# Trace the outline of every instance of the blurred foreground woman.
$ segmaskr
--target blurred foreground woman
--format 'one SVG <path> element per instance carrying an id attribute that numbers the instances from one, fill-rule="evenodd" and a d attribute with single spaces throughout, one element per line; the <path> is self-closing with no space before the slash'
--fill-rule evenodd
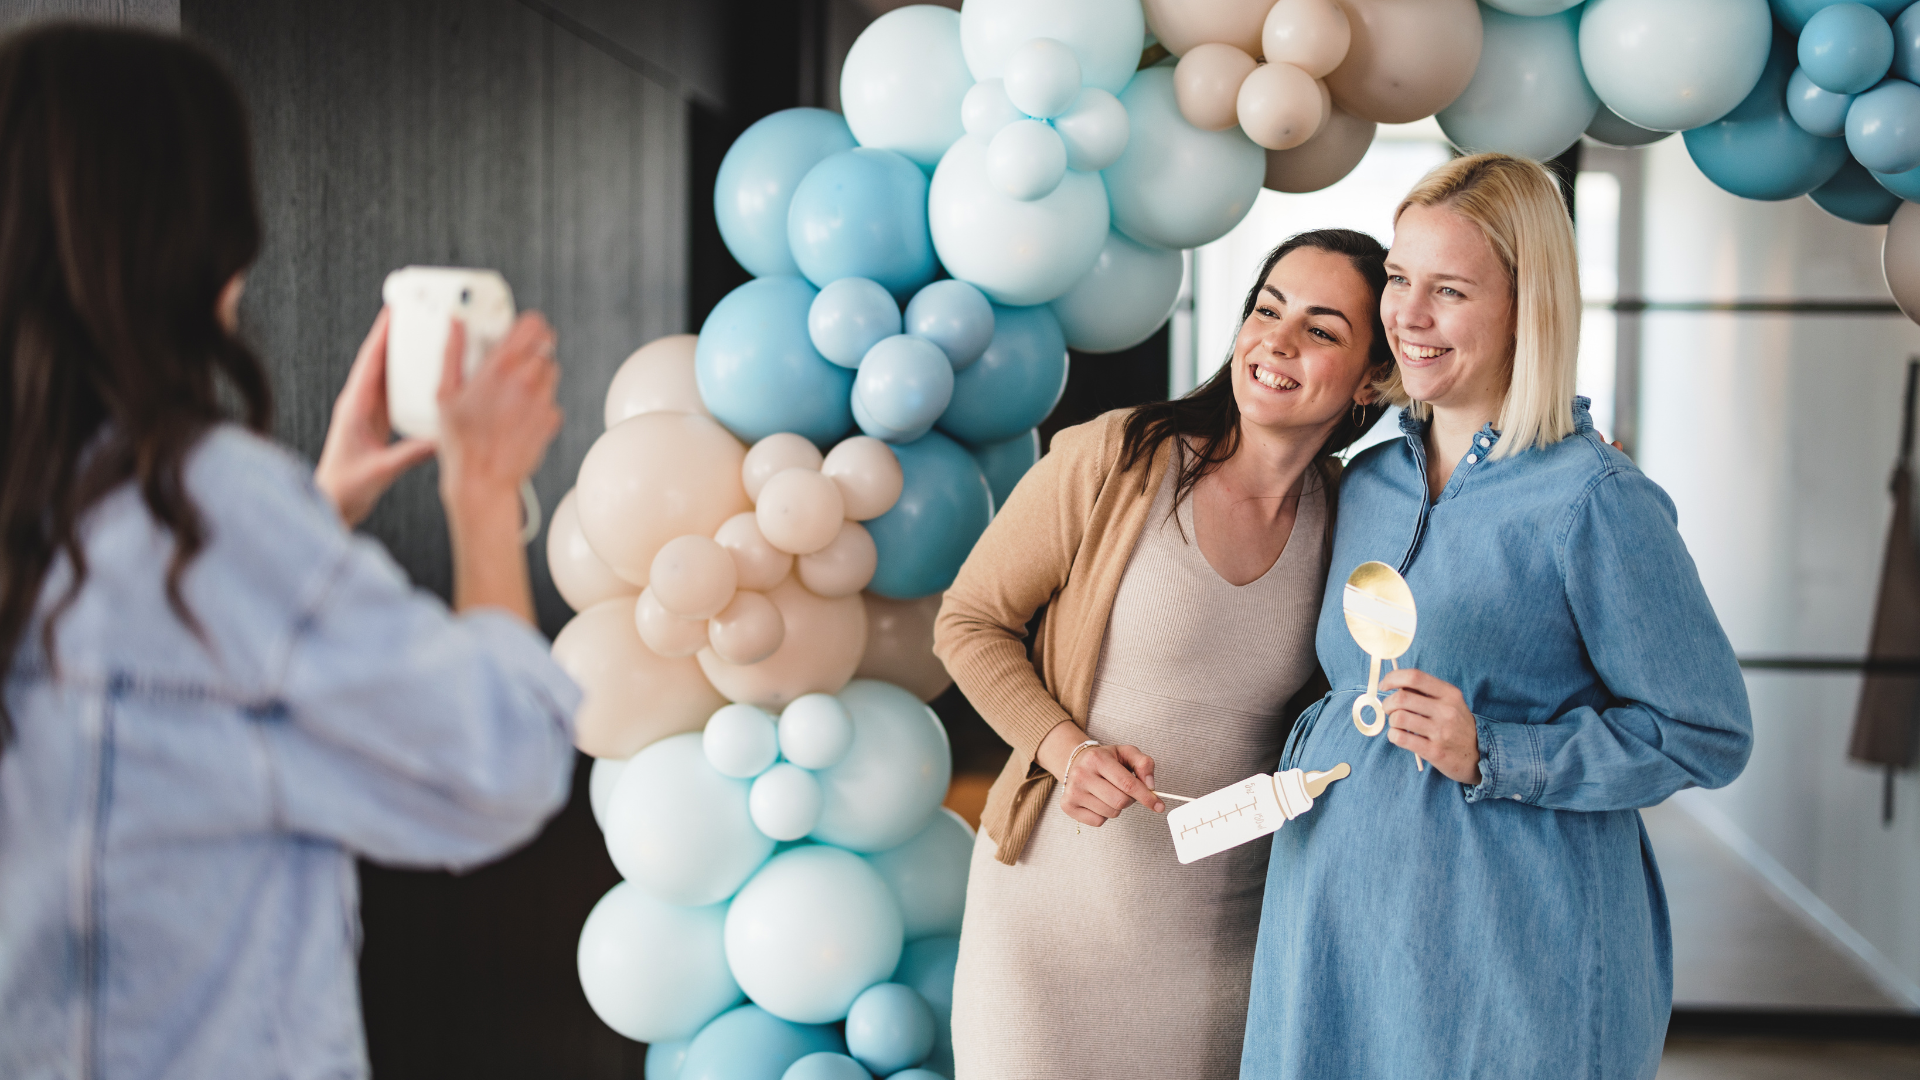
<path id="1" fill-rule="evenodd" d="M 212 61 L 178 40 L 121 31 L 54 26 L 0 46 L 0 652 L 8 661 L 0 723 L 0 1076 L 22 1080 L 77 1077 L 356 1077 L 368 1073 L 356 993 L 357 855 L 397 865 L 461 867 L 491 859 L 529 838 L 566 795 L 572 762 L 568 725 L 578 695 L 533 629 L 516 491 L 558 428 L 550 331 L 530 315 L 470 379 L 451 363 L 441 387 L 441 488 L 453 540 L 457 614 L 413 589 L 381 548 L 348 532 L 398 474 L 434 453 L 424 442 L 387 443 L 383 314 L 343 390 L 317 473 L 263 437 L 272 411 L 263 367 L 234 337 L 241 277 L 261 244 L 244 111 L 233 87 Z"/>

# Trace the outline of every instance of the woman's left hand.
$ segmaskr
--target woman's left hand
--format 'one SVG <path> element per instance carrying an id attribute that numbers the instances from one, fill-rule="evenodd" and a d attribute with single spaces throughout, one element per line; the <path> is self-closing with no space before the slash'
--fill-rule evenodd
<path id="1" fill-rule="evenodd" d="M 436 449 L 430 440 L 413 438 L 393 442 L 386 391 L 387 342 L 390 313 L 384 307 L 361 347 L 334 406 L 325 443 L 315 473 L 315 484 L 328 496 L 349 528 L 356 526 L 369 515 L 380 497 L 400 475 L 432 457 Z"/>
<path id="2" fill-rule="evenodd" d="M 1388 737 L 1393 744 L 1404 748 L 1430 763 L 1445 776 L 1462 784 L 1477 785 L 1482 781 L 1476 721 L 1459 688 L 1414 668 L 1403 668 L 1387 674 L 1379 683 L 1383 691 L 1395 691 L 1383 701 L 1390 725 Z"/>

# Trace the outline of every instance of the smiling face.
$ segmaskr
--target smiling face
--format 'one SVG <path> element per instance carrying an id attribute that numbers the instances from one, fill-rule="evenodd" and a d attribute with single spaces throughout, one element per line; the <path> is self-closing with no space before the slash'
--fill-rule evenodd
<path id="1" fill-rule="evenodd" d="M 1514 282 L 1478 225 L 1446 206 L 1413 205 L 1401 212 L 1387 259 L 1388 281 L 1381 303 L 1382 318 L 1397 358 L 1402 385 L 1412 399 L 1441 409 L 1470 411 L 1489 419 L 1498 413 L 1510 383 L 1515 339 Z"/>
<path id="2" fill-rule="evenodd" d="M 1232 384 L 1242 423 L 1322 440 L 1355 403 L 1372 401 L 1373 391 L 1366 386 L 1373 335 L 1371 309 L 1376 302 L 1372 290 L 1347 256 L 1302 246 L 1280 259 L 1269 272 L 1253 310 L 1244 322 L 1234 346 Z"/>

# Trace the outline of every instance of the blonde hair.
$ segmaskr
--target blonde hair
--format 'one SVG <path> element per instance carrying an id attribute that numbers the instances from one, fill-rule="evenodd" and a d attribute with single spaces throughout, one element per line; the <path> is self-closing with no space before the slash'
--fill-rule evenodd
<path id="1" fill-rule="evenodd" d="M 1508 273 L 1515 307 L 1515 336 L 1509 386 L 1495 425 L 1503 436 L 1489 457 L 1498 458 L 1560 441 L 1575 430 L 1572 410 L 1582 308 L 1574 234 L 1558 183 L 1542 164 L 1494 152 L 1458 158 L 1431 171 L 1413 188 L 1395 211 L 1395 223 L 1408 206 L 1443 207 L 1476 223 Z M 1379 387 L 1385 397 L 1422 420 L 1431 417 L 1430 405 L 1409 398 L 1397 367 Z"/>

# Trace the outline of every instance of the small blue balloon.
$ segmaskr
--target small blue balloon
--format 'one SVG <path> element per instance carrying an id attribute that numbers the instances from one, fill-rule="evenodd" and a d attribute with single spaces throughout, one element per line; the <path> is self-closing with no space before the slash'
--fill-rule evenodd
<path id="1" fill-rule="evenodd" d="M 871 1074 L 854 1058 L 842 1054 L 822 1052 L 808 1055 L 793 1064 L 783 1076 L 781 1080 L 872 1080 Z"/>
<path id="2" fill-rule="evenodd" d="M 1057 404 L 1067 384 L 1068 366 L 1064 333 L 1057 317 L 1048 306 L 1013 308 L 994 305 L 995 329 L 993 340 L 978 362 L 957 375 L 952 401 L 936 426 L 961 441 L 976 445 L 998 443 L 1039 425 Z"/>
<path id="3" fill-rule="evenodd" d="M 816 349 L 831 362 L 846 368 L 858 368 L 867 351 L 883 339 L 902 333 L 901 310 L 884 287 L 867 278 L 849 277 L 833 281 L 823 287 L 811 305 L 808 323 L 810 337 Z"/>
<path id="4" fill-rule="evenodd" d="M 779 1019 L 756 1005 L 746 1005 L 724 1014 L 712 1021 L 692 1039 L 676 1080 L 781 1080 L 793 1063 L 810 1054 L 822 1052 L 843 1053 L 846 1048 L 843 1038 L 832 1025 L 800 1025 Z"/>
<path id="5" fill-rule="evenodd" d="M 938 1024 L 935 1047 L 924 1067 L 950 1077 L 954 1068 L 951 1038 L 951 1014 L 959 941 L 957 937 L 921 939 L 908 944 L 890 981 L 912 987 L 933 1009 Z"/>
<path id="6" fill-rule="evenodd" d="M 936 1035 L 937 1019 L 931 1007 L 916 991 L 904 985 L 888 982 L 869 987 L 854 1002 L 847 1017 L 846 1036 L 850 1054 L 874 1073 L 886 1075 L 922 1063 L 933 1050 Z"/>
<path id="7" fill-rule="evenodd" d="M 977 360 L 991 342 L 995 325 L 991 302 L 979 289 L 962 281 L 947 279 L 929 284 L 916 293 L 906 307 L 905 332 L 931 341 L 941 348 L 956 371 L 967 368 Z"/>
<path id="8" fill-rule="evenodd" d="M 859 407 L 856 417 L 863 417 L 874 426 L 861 429 L 868 435 L 890 442 L 910 442 L 927 433 L 947 407 L 953 396 L 955 373 L 946 355 L 936 344 L 923 338 L 900 334 L 876 344 L 861 362 L 852 392 Z"/>
<path id="9" fill-rule="evenodd" d="M 878 564 L 868 590 L 893 599 L 914 599 L 941 592 L 951 585 L 960 567 L 992 517 L 992 496 L 987 481 L 973 457 L 959 444 L 936 430 L 913 442 L 893 446 L 903 472 L 903 490 L 896 504 L 886 513 L 865 523 L 878 551 Z"/>
<path id="10" fill-rule="evenodd" d="M 857 145 L 845 120 L 837 113 L 815 108 L 795 108 L 776 112 L 756 122 L 737 138 L 724 157 L 715 182 L 714 207 L 723 242 L 738 263 L 755 276 L 798 275 L 800 271 L 788 243 L 788 213 L 793 194 L 804 176 L 822 160 Z"/>
<path id="11" fill-rule="evenodd" d="M 1895 40 L 1895 53 L 1891 68 L 1892 76 L 1911 82 L 1920 83 L 1920 5 L 1909 4 L 1893 21 L 1892 28 Z"/>
<path id="12" fill-rule="evenodd" d="M 690 1039 L 674 1042 L 649 1044 L 644 1062 L 644 1076 L 651 1080 L 678 1080 L 690 1045 Z"/>
<path id="13" fill-rule="evenodd" d="M 1770 0 L 1770 5 L 1776 18 L 1797 35 L 1804 30 L 1812 17 L 1820 11 L 1845 0 Z M 1879 13 L 1883 18 L 1890 19 L 1908 7 L 1915 0 L 1863 0 L 1866 6 Z"/>
<path id="14" fill-rule="evenodd" d="M 902 1071 L 891 1075 L 887 1080 L 948 1080 L 947 1073 L 952 1071 L 951 1062 L 946 1067 L 948 1072 L 940 1072 L 923 1068 L 916 1068 Z"/>
<path id="15" fill-rule="evenodd" d="M 1868 225 L 1886 225 L 1901 204 L 1902 199 L 1880 183 L 1873 174 L 1856 162 L 1849 159 L 1828 183 L 1810 193 L 1810 198 L 1824 210 L 1847 221 Z"/>
<path id="16" fill-rule="evenodd" d="M 1801 128 L 1811 134 L 1825 138 L 1844 136 L 1846 114 L 1854 95 L 1832 93 L 1821 88 L 1800 69 L 1796 68 L 1788 80 L 1786 101 L 1789 114 Z"/>
<path id="17" fill-rule="evenodd" d="M 1031 430 L 1009 440 L 970 448 L 987 479 L 993 495 L 995 513 L 1002 507 L 1018 482 L 1040 457 L 1040 440 L 1037 430 Z"/>
<path id="18" fill-rule="evenodd" d="M 1817 85 L 1833 93 L 1852 94 L 1867 90 L 1887 75 L 1894 57 L 1894 35 L 1885 17 L 1861 3 L 1847 2 L 1830 5 L 1813 15 L 1798 38 L 1797 50 L 1800 66 Z"/>
<path id="19" fill-rule="evenodd" d="M 696 379 L 702 401 L 717 420 L 748 444 L 777 432 L 797 432 L 824 449 L 837 441 L 853 424 L 848 401 L 854 373 L 827 362 L 813 346 L 808 333 L 808 317 L 816 292 L 803 278 L 779 276 L 756 279 L 733 290 L 713 309 L 700 330 L 696 350 Z"/>
<path id="20" fill-rule="evenodd" d="M 1846 159 L 1845 147 L 1839 140 L 1817 136 L 1804 129 L 1787 111 L 1787 89 L 1793 62 L 1790 42 L 1784 34 L 1776 34 L 1769 57 L 1758 84 L 1745 100 L 1723 118 L 1684 133 L 1683 138 L 1693 161 L 1709 179 L 1725 190 L 1745 198 L 1765 200 L 1789 199 L 1808 193 L 1832 177 Z"/>
<path id="21" fill-rule="evenodd" d="M 1871 174 L 1880 185 L 1903 200 L 1920 202 L 1920 167 L 1903 173 L 1894 173 L 1890 174 L 1876 173 Z"/>
<path id="22" fill-rule="evenodd" d="M 894 444 L 912 441 L 906 437 L 906 432 L 895 430 L 878 423 L 866 409 L 861 397 L 856 394 L 851 397 L 851 411 L 857 425 L 863 434 L 869 434 L 882 441 Z"/>
<path id="23" fill-rule="evenodd" d="M 928 179 L 916 164 L 896 151 L 862 147 L 835 154 L 813 167 L 795 190 L 788 216 L 788 241 L 801 272 L 818 286 L 846 277 L 864 277 L 877 281 L 901 302 L 935 277 L 936 264 L 927 215 Z"/>
<path id="24" fill-rule="evenodd" d="M 1859 95 L 1849 107 L 1846 125 L 1846 144 L 1853 157 L 1874 172 L 1897 173 L 1920 167 L 1920 86 L 1902 80 L 1888 79 L 1875 88 Z"/>

